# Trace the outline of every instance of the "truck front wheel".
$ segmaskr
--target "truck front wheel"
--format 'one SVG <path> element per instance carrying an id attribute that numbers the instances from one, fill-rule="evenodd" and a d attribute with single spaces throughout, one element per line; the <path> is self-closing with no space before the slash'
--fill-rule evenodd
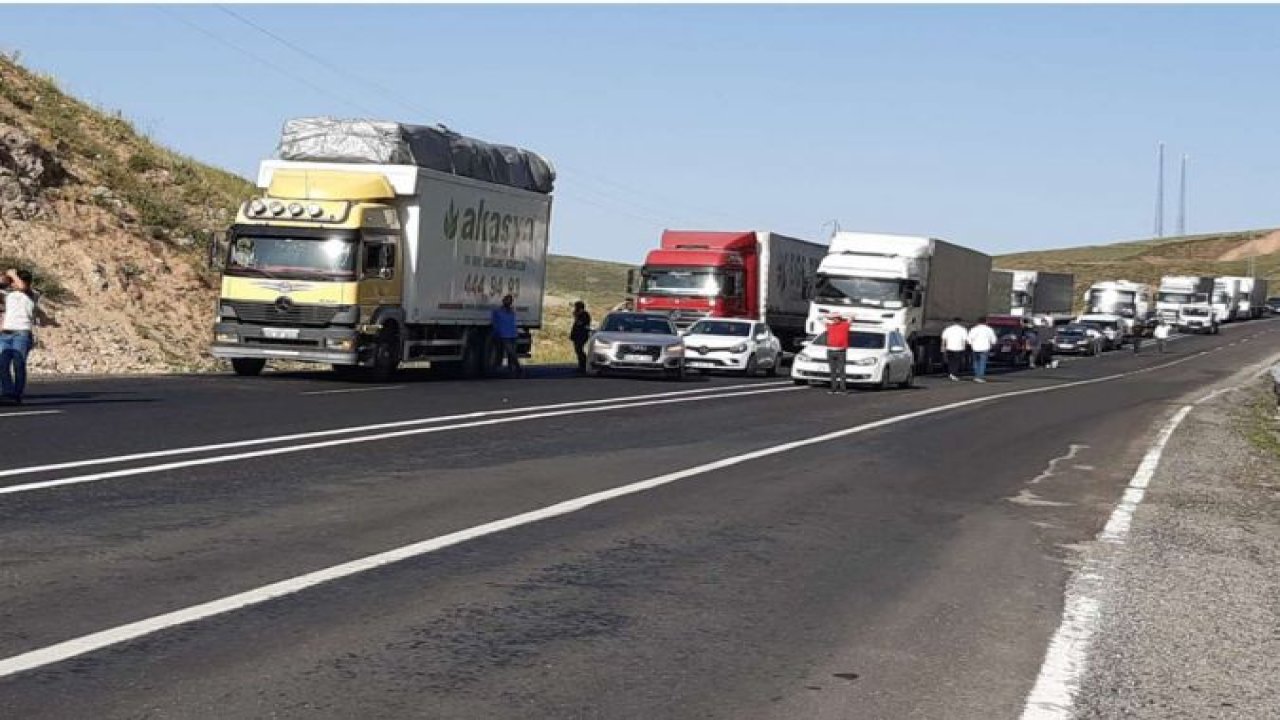
<path id="1" fill-rule="evenodd" d="M 231 360 L 232 368 L 236 375 L 249 377 L 260 375 L 266 364 L 266 360 L 262 358 L 235 358 Z"/>
<path id="2" fill-rule="evenodd" d="M 376 382 L 387 382 L 393 378 L 400 364 L 400 343 L 398 330 L 393 326 L 385 329 L 380 333 L 374 351 L 373 365 L 371 369 L 371 378 Z"/>

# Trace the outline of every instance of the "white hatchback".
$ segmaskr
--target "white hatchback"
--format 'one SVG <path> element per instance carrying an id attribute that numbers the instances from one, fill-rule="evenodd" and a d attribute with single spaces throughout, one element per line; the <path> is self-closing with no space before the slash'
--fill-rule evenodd
<path id="1" fill-rule="evenodd" d="M 783 355 L 781 343 L 764 323 L 740 319 L 707 318 L 700 320 L 690 327 L 683 337 L 686 350 L 686 368 L 704 371 L 727 371 L 741 373 L 750 376 L 762 372 L 775 376 L 782 363 Z"/>
<path id="2" fill-rule="evenodd" d="M 848 384 L 868 385 L 886 389 L 894 385 L 903 388 L 910 388 L 914 382 L 914 356 L 899 332 L 868 329 L 851 329 L 849 335 L 849 348 L 847 352 L 846 371 Z M 824 331 L 796 355 L 792 365 L 791 376 L 796 385 L 804 385 L 815 382 L 826 383 L 830 381 L 828 357 L 827 335 Z"/>

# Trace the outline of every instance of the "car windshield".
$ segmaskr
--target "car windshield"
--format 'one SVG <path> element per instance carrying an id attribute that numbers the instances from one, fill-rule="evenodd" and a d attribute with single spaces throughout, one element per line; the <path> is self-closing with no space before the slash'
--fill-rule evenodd
<path id="1" fill-rule="evenodd" d="M 737 322 L 704 320 L 696 323 L 689 330 L 689 335 L 706 335 L 736 337 L 749 337 L 751 325 L 747 323 Z"/>
<path id="2" fill-rule="evenodd" d="M 815 297 L 818 302 L 834 304 L 852 305 L 857 304 L 883 308 L 888 304 L 902 303 L 901 281 L 894 279 L 855 277 L 840 277 L 818 274 L 815 286 Z"/>
<path id="3" fill-rule="evenodd" d="M 651 315 L 629 314 L 613 314 L 606 317 L 601 328 L 603 332 L 670 335 L 674 335 L 675 331 L 668 319 Z"/>
<path id="4" fill-rule="evenodd" d="M 887 336 L 883 333 L 860 331 L 851 331 L 849 335 L 849 349 L 863 349 L 872 350 L 885 348 Z M 814 345 L 826 347 L 827 342 L 827 333 L 823 332 L 814 339 Z"/>
<path id="5" fill-rule="evenodd" d="M 1020 335 L 1022 331 L 1021 326 L 997 325 L 991 325 L 992 329 L 998 337 L 1015 336 L 1015 337 Z"/>
<path id="6" fill-rule="evenodd" d="M 702 270 L 698 271 L 650 269 L 644 272 L 641 291 L 646 294 L 669 295 L 714 296 L 721 292 L 721 274 L 710 270 Z"/>
<path id="7" fill-rule="evenodd" d="M 229 249 L 227 267 L 228 275 L 256 274 L 274 278 L 323 276 L 332 279 L 354 279 L 356 267 L 356 244 L 354 238 L 333 237 L 325 238 L 311 238 L 280 236 L 262 236 L 242 235 L 235 238 Z"/>

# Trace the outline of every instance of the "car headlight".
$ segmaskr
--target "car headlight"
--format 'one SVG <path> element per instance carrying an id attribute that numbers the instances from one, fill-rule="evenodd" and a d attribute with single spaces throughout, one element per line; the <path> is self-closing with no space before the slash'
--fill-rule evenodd
<path id="1" fill-rule="evenodd" d="M 864 357 L 850 360 L 848 364 L 856 366 L 875 366 L 878 362 L 878 358 L 874 357 Z"/>
<path id="2" fill-rule="evenodd" d="M 593 345 L 596 350 L 607 350 L 613 347 L 613 343 L 608 341 L 602 340 L 595 340 Z"/>
<path id="3" fill-rule="evenodd" d="M 683 357 L 685 353 L 685 349 L 683 345 L 672 345 L 665 348 L 666 354 L 670 357 Z"/>
<path id="4" fill-rule="evenodd" d="M 745 343 L 740 343 L 730 348 L 730 352 L 735 353 L 740 353 L 745 352 L 748 348 L 748 344 L 744 342 Z"/>

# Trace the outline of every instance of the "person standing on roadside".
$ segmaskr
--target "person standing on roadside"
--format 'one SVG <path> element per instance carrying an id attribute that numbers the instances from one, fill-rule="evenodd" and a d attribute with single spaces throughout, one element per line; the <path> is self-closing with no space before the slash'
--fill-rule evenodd
<path id="1" fill-rule="evenodd" d="M 1030 327 L 1025 330 L 1024 336 L 1026 345 L 1027 359 L 1029 367 L 1033 369 L 1039 365 L 1040 345 L 1041 341 L 1039 332 L 1034 327 Z"/>
<path id="2" fill-rule="evenodd" d="M 1143 337 L 1143 329 L 1139 324 L 1134 326 L 1131 338 L 1133 355 L 1137 355 L 1140 354 Z"/>
<path id="3" fill-rule="evenodd" d="M 975 326 L 969 330 L 967 337 L 968 344 L 973 354 L 974 376 L 974 381 L 978 383 L 986 383 L 985 377 L 988 358 L 991 350 L 998 340 L 994 330 L 980 319 Z"/>
<path id="4" fill-rule="evenodd" d="M 959 317 L 953 319 L 953 323 L 944 330 L 941 337 L 945 358 L 949 376 L 952 381 L 958 381 L 964 354 L 967 348 L 968 338 L 968 331 Z"/>
<path id="5" fill-rule="evenodd" d="M 0 323 L 0 404 L 21 404 L 25 390 L 28 356 L 34 345 L 34 329 L 36 314 L 37 296 L 32 286 L 32 275 L 29 271 L 9 269 L 4 276 L 8 289 L 4 297 L 4 309 L 3 318 Z"/>
<path id="6" fill-rule="evenodd" d="M 829 314 L 823 318 L 827 328 L 827 339 L 826 343 L 830 386 L 829 394 L 847 394 L 847 352 L 849 345 L 850 319 L 840 314 Z"/>
<path id="7" fill-rule="evenodd" d="M 579 374 L 585 374 L 587 366 L 587 355 L 585 349 L 586 344 L 590 336 L 592 319 L 583 301 L 579 300 L 574 303 L 573 310 L 573 322 L 570 334 L 570 339 L 573 345 L 577 360 Z"/>
<path id="8" fill-rule="evenodd" d="M 513 296 L 509 294 L 503 297 L 501 307 L 494 309 L 491 313 L 491 323 L 493 335 L 499 345 L 502 356 L 499 365 L 505 362 L 511 375 L 516 376 L 523 376 L 523 370 L 520 364 L 517 347 L 518 331 L 517 316 L 513 306 L 514 300 Z"/>
<path id="9" fill-rule="evenodd" d="M 1161 319 L 1154 330 L 1153 335 L 1156 341 L 1158 352 L 1162 354 L 1166 353 L 1166 342 L 1171 333 L 1170 325 L 1165 320 Z"/>

